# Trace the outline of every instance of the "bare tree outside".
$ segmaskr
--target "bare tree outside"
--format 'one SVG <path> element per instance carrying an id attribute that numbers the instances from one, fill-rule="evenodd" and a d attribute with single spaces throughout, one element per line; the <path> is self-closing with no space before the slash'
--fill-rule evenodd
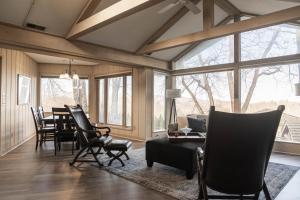
<path id="1" fill-rule="evenodd" d="M 88 80 L 86 79 L 75 80 L 71 80 L 55 78 L 41 78 L 41 105 L 43 106 L 45 111 L 51 112 L 52 107 L 64 107 L 65 104 L 72 105 L 80 104 L 87 113 L 88 111 Z"/>
<path id="2" fill-rule="evenodd" d="M 284 103 L 289 107 L 293 106 L 290 110 L 288 107 L 286 113 L 291 111 L 291 115 L 297 117 L 298 113 L 294 112 L 294 104 L 299 100 L 294 98 L 293 89 L 294 83 L 299 82 L 300 65 L 282 65 L 265 67 L 244 69 L 241 72 L 242 103 L 241 108 L 241 112 L 257 112 L 275 108 L 277 104 Z M 184 115 L 193 113 L 198 114 L 207 114 L 210 105 L 218 106 L 218 110 L 229 111 L 233 111 L 233 72 L 229 71 L 227 72 L 220 72 L 180 76 L 176 78 L 177 87 L 182 89 L 183 97 L 177 104 L 179 114 Z M 279 25 L 262 29 L 246 32 L 241 34 L 241 57 L 242 61 L 259 59 L 294 54 L 300 52 L 299 36 L 300 28 L 289 25 Z M 185 64 L 186 68 L 228 63 L 232 62 L 233 52 L 233 38 L 225 37 L 214 41 L 207 48 L 199 47 L 197 52 L 192 52 L 192 55 L 188 55 L 179 62 L 180 67 Z M 266 95 L 269 91 L 278 95 Z M 285 93 L 280 91 L 290 91 L 286 96 Z M 265 86 L 261 86 L 263 82 Z"/>

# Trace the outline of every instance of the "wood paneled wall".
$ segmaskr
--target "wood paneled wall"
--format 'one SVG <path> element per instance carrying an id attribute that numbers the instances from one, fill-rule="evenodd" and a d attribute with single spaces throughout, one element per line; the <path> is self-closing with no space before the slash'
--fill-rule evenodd
<path id="1" fill-rule="evenodd" d="M 29 138 L 35 134 L 35 131 L 33 119 L 30 109 L 31 106 L 36 106 L 36 99 L 38 68 L 36 63 L 32 59 L 22 52 L 14 50 L 0 48 L 1 70 L 1 107 L 0 124 L 1 128 L 0 137 L 0 154 L 2 155 L 9 151 Z M 21 74 L 31 78 L 30 105 L 17 105 L 17 74 Z"/>

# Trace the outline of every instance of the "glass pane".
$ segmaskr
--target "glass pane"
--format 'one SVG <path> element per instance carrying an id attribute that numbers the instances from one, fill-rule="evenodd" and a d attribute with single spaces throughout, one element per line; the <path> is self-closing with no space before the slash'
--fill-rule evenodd
<path id="1" fill-rule="evenodd" d="M 40 98 L 41 104 L 46 112 L 52 112 L 52 107 L 64 107 L 65 104 L 69 105 L 73 105 L 80 104 L 86 112 L 88 112 L 89 90 L 88 79 L 72 80 L 63 79 L 55 78 L 41 78 L 41 94 Z"/>
<path id="2" fill-rule="evenodd" d="M 107 120 L 109 124 L 123 125 L 122 124 L 123 102 L 123 77 L 118 77 L 114 78 L 108 78 L 108 109 L 107 107 L 108 113 L 108 118 Z"/>
<path id="3" fill-rule="evenodd" d="M 178 117 L 185 117 L 190 114 L 207 115 L 211 105 L 215 105 L 219 111 L 233 112 L 233 74 L 232 70 L 227 72 L 221 72 L 202 74 L 196 74 L 192 75 L 180 76 L 176 77 L 176 87 L 182 91 L 182 95 L 181 98 L 176 99 L 177 113 Z"/>
<path id="4" fill-rule="evenodd" d="M 300 98 L 295 95 L 295 91 L 294 84 L 299 82 L 299 73 L 300 65 L 292 64 L 291 65 L 273 66 L 251 69 L 245 69 L 241 70 L 241 83 L 242 105 L 242 112 L 250 113 L 255 112 L 262 112 L 276 109 L 278 105 L 285 105 L 286 108 L 281 120 L 276 139 L 280 141 L 296 142 L 300 142 Z"/>
<path id="5" fill-rule="evenodd" d="M 210 40 L 202 42 L 195 48 L 190 52 L 175 63 L 175 69 L 180 69 L 200 67 L 220 64 L 231 63 L 233 62 L 234 58 L 234 40 L 232 35 L 224 37 L 223 37 Z"/>
<path id="6" fill-rule="evenodd" d="M 241 33 L 241 61 L 260 59 L 294 54 L 300 53 L 300 27 L 286 24 L 278 25 Z"/>
<path id="7" fill-rule="evenodd" d="M 99 112 L 98 110 L 99 116 L 98 115 L 99 122 L 104 123 L 105 123 L 105 95 L 104 91 L 105 85 L 105 81 L 104 79 L 100 79 L 98 82 L 99 86 Z"/>
<path id="8" fill-rule="evenodd" d="M 165 124 L 166 124 L 165 120 L 166 100 L 165 101 L 166 85 L 166 76 L 163 74 L 159 73 L 155 73 L 154 76 L 154 127 L 154 131 L 158 131 L 165 130 Z"/>
<path id="9" fill-rule="evenodd" d="M 126 126 L 129 127 L 132 125 L 132 76 L 126 76 Z"/>

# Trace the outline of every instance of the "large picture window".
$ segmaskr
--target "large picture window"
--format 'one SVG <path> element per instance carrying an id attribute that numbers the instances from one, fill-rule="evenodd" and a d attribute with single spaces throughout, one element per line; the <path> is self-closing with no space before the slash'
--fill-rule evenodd
<path id="1" fill-rule="evenodd" d="M 153 94 L 154 92 L 153 107 L 153 130 L 156 131 L 162 131 L 166 129 L 166 103 L 166 75 L 161 73 L 155 72 L 154 75 Z"/>
<path id="2" fill-rule="evenodd" d="M 54 77 L 41 77 L 41 84 L 40 103 L 44 108 L 45 112 L 52 112 L 52 107 L 64 107 L 65 104 L 69 105 L 73 105 L 80 104 L 83 108 L 85 112 L 89 112 L 88 107 L 89 109 L 89 83 L 88 79 L 72 80 L 65 79 L 61 79 Z"/>
<path id="3" fill-rule="evenodd" d="M 299 65 L 295 64 L 290 65 L 272 66 L 258 68 L 244 69 L 241 72 L 241 82 L 242 106 L 241 111 L 246 113 L 261 112 L 272 110 L 279 105 L 285 105 L 285 109 L 277 134 L 276 140 L 292 142 L 300 142 L 300 98 L 295 95 L 294 84 L 299 82 Z"/>
<path id="4" fill-rule="evenodd" d="M 242 61 L 259 59 L 268 58 L 293 54 L 300 53 L 300 27 L 298 26 L 287 24 L 283 24 L 264 28 L 250 31 L 241 33 L 241 59 Z"/>
<path id="5" fill-rule="evenodd" d="M 131 121 L 132 116 L 131 112 L 132 104 L 132 75 L 119 75 L 121 76 L 106 77 L 102 77 L 98 79 L 98 120 L 100 123 L 107 124 L 130 127 L 132 119 Z"/>
<path id="6" fill-rule="evenodd" d="M 223 72 L 207 73 L 190 75 L 180 76 L 176 76 L 176 88 L 181 89 L 182 94 L 181 98 L 176 99 L 177 112 L 179 117 L 184 117 L 190 114 L 207 115 L 209 110 L 210 106 L 214 105 L 220 110 L 224 111 L 229 112 L 233 111 L 233 74 L 232 70 L 227 72 Z"/>
<path id="7" fill-rule="evenodd" d="M 202 42 L 195 48 L 190 52 L 175 63 L 175 67 L 176 69 L 180 69 L 200 67 L 215 65 L 228 63 L 232 63 L 234 59 L 233 58 L 234 53 L 233 40 L 233 36 L 231 35 L 229 36 L 223 37 L 210 40 Z"/>

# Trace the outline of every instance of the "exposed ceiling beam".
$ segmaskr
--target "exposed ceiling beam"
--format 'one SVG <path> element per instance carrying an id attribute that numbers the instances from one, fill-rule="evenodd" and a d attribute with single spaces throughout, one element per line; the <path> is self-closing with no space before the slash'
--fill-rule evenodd
<path id="1" fill-rule="evenodd" d="M 238 15 L 240 12 L 240 10 L 230 2 L 227 0 L 215 0 L 215 4 L 219 7 L 221 8 L 230 15 Z"/>
<path id="2" fill-rule="evenodd" d="M 260 16 L 262 15 L 251 13 L 245 12 L 241 12 L 241 16 L 255 17 Z M 300 22 L 296 20 L 288 22 L 288 24 L 298 26 L 300 26 Z"/>
<path id="3" fill-rule="evenodd" d="M 0 46 L 8 48 L 19 49 L 24 51 L 49 55 L 61 57 L 71 58 L 89 61 L 94 62 L 103 61 L 107 61 L 115 63 L 122 64 L 130 65 L 136 67 L 142 66 L 143 67 L 148 67 L 169 71 L 169 66 L 167 62 L 153 58 L 142 56 L 119 50 L 105 47 L 84 42 L 78 41 L 70 41 L 64 38 L 43 33 L 31 31 L 23 29 L 13 26 L 0 23 Z"/>
<path id="4" fill-rule="evenodd" d="M 186 14 L 190 11 L 185 7 L 183 7 L 178 11 L 165 23 L 153 34 L 136 50 L 137 53 L 142 49 L 146 47 L 146 45 L 147 45 L 156 41 L 157 40 L 165 33 L 175 24 Z M 193 0 L 194 5 L 195 4 L 197 4 L 201 1 L 199 0 Z"/>
<path id="5" fill-rule="evenodd" d="M 133 14 L 137 12 L 152 6 L 165 0 L 122 0 L 101 11 L 74 25 L 71 30 L 67 35 L 67 39 L 74 39 L 93 31 L 108 24 Z"/>
<path id="6" fill-rule="evenodd" d="M 295 20 L 300 19 L 300 6 L 294 7 L 275 12 L 246 20 L 241 21 L 213 28 L 209 30 L 205 31 L 198 32 L 181 36 L 163 41 L 147 45 L 142 51 L 144 54 L 171 48 L 184 45 L 193 43 L 198 41 L 202 41 L 219 37 L 230 35 L 235 33 L 242 32 L 274 25 L 286 22 Z"/>
<path id="7" fill-rule="evenodd" d="M 196 42 L 192 44 L 186 48 L 170 60 L 173 62 L 175 62 L 182 58 L 182 57 L 186 55 L 190 52 L 200 44 L 202 43 L 201 40 L 200 42 Z M 233 19 L 233 16 L 229 15 L 231 16 L 228 16 L 221 21 L 216 25 L 216 27 L 227 24 L 228 23 Z"/>
<path id="8" fill-rule="evenodd" d="M 203 0 L 203 30 L 211 30 L 209 29 L 213 28 L 214 24 L 214 0 Z"/>
<path id="9" fill-rule="evenodd" d="M 84 8 L 82 9 L 81 13 L 76 21 L 76 23 L 75 24 L 81 21 L 86 19 L 91 16 L 101 2 L 103 0 L 89 0 L 86 4 Z"/>

